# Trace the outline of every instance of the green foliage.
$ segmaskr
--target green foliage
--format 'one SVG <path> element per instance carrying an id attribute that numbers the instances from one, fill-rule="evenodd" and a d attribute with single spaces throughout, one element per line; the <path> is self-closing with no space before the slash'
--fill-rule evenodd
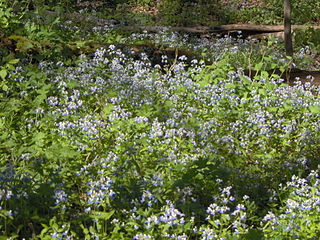
<path id="1" fill-rule="evenodd" d="M 238 1 L 230 4 L 231 9 L 230 14 L 230 20 L 233 22 L 248 22 L 262 24 L 281 24 L 283 21 L 283 1 L 273 0 L 265 0 L 261 1 L 252 1 L 251 3 L 248 1 Z M 315 0 L 305 0 L 307 1 L 292 0 L 292 22 L 295 24 L 303 24 L 319 22 L 319 1 Z"/>
<path id="2" fill-rule="evenodd" d="M 292 1 L 293 16 L 292 16 L 294 20 L 294 23 L 298 24 L 311 23 L 319 21 L 320 13 L 319 11 L 320 5 L 319 1 L 312 0 L 302 1 L 304 2 L 300 1 L 294 0 L 296 1 Z"/>
<path id="3" fill-rule="evenodd" d="M 177 52 L 178 47 L 193 47 L 173 33 L 131 35 L 110 29 L 86 32 L 63 26 L 64 19 L 55 15 L 46 16 L 46 6 L 42 7 L 43 1 L 31 1 L 37 13 L 27 12 L 22 19 L 24 24 L 13 30 L 11 23 L 15 16 L 10 10 L 1 19 L 8 19 L 8 39 L 14 42 L 13 52 L 1 59 L 0 112 L 0 238 L 72 239 L 246 239 L 315 237 L 319 234 L 317 208 L 318 165 L 320 161 L 319 108 L 319 88 L 306 84 L 291 87 L 281 82 L 280 78 L 273 70 L 285 72 L 291 60 L 285 58 L 277 51 L 278 42 L 271 41 L 260 44 L 227 38 L 200 47 L 196 45 L 190 52 L 198 51 L 215 64 L 207 66 L 198 59 L 188 59 L 184 56 L 162 57 L 155 66 L 147 59 L 157 51 L 144 55 L 131 54 L 130 43 L 150 43 L 164 50 L 168 45 Z M 165 1 L 163 6 L 173 11 L 166 15 L 164 7 L 162 14 L 166 24 L 185 25 L 185 19 L 175 16 L 180 12 L 193 19 L 194 15 L 179 7 L 189 5 L 191 1 Z M 311 198 L 313 206 L 307 209 L 295 208 L 288 212 L 284 204 L 293 203 L 306 206 Z M 251 70 L 256 73 L 250 78 L 243 74 L 241 68 Z M 46 1 L 46 4 L 64 5 L 67 1 Z M 308 181 L 306 188 L 293 184 L 293 179 L 300 184 Z M 278 223 L 267 218 L 272 210 Z M 152 6 L 151 1 L 138 1 L 138 4 Z M 296 228 L 287 230 L 281 225 L 291 225 Z M 204 8 L 200 10 L 209 14 L 210 10 Z M 302 218 L 309 224 L 303 226 Z M 306 195 L 301 194 L 301 189 L 306 191 Z M 200 4 L 211 4 L 208 0 Z"/>
<path id="4" fill-rule="evenodd" d="M 319 223 L 319 198 L 317 193 L 319 192 L 319 184 L 318 173 L 312 171 L 307 179 L 302 179 L 296 176 L 292 176 L 292 181 L 287 183 L 287 185 L 282 187 L 281 191 L 289 193 L 287 197 L 282 200 L 282 205 L 276 214 L 269 212 L 267 216 L 263 220 L 263 230 L 267 238 L 272 239 L 298 238 L 299 239 L 317 239 L 320 233 Z"/>
<path id="5" fill-rule="evenodd" d="M 122 10 L 122 15 L 131 15 L 135 21 L 140 21 L 143 23 L 152 24 L 154 21 L 159 24 L 168 25 L 177 25 L 179 26 L 184 25 L 188 26 L 197 25 L 214 25 L 218 22 L 221 24 L 235 23 L 242 22 L 247 23 L 247 22 L 259 24 L 283 24 L 283 1 L 273 0 L 249 1 L 186 1 L 180 0 L 168 1 L 164 0 L 159 2 L 157 1 L 144 1 L 126 1 L 126 4 L 118 4 L 118 6 L 124 7 L 127 11 Z M 294 24 L 299 24 L 316 23 L 320 21 L 319 10 L 319 2 L 315 0 L 300 1 L 296 0 L 292 2 L 292 20 Z M 140 9 L 144 9 L 145 14 L 130 11 L 130 8 L 126 8 L 126 6 L 136 6 Z M 158 13 L 153 16 L 147 13 L 150 7 L 157 9 Z M 130 17 L 125 20 L 130 21 Z"/>
<path id="6" fill-rule="evenodd" d="M 13 56 L 11 55 L 8 56 L 2 59 L 2 62 L 4 62 L 0 69 L 0 77 L 2 81 L 1 82 L 1 88 L 3 91 L 7 91 L 8 89 L 7 81 L 6 79 L 8 74 L 16 68 L 13 66 L 19 62 L 19 59 L 13 59 Z"/>
<path id="7" fill-rule="evenodd" d="M 6 36 L 12 33 L 21 23 L 17 15 L 13 14 L 13 9 L 8 6 L 9 5 L 2 2 L 0 2 L 0 37 L 4 36 L 2 35 Z"/>
<path id="8" fill-rule="evenodd" d="M 296 47 L 300 48 L 307 47 L 305 46 L 311 47 L 312 50 L 318 52 L 319 54 L 320 50 L 320 29 L 306 28 L 307 29 L 296 30 L 294 33 L 294 42 L 296 46 Z"/>
<path id="9" fill-rule="evenodd" d="M 258 72 L 256 78 L 252 80 L 236 73 L 227 53 L 213 66 L 184 69 L 184 62 L 176 62 L 164 72 L 138 61 L 127 59 L 111 45 L 109 49 L 97 51 L 93 60 L 86 58 L 81 59 L 69 66 L 60 62 L 52 65 L 12 67 L 18 60 L 8 60 L 8 74 L 4 76 L 6 86 L 1 93 L 0 115 L 2 136 L 0 140 L 1 174 L 6 177 L 1 186 L 1 229 L 3 236 L 29 237 L 33 235 L 43 239 L 66 236 L 85 239 L 100 237 L 111 239 L 145 238 L 150 236 L 156 239 L 183 236 L 206 238 L 210 236 L 240 239 L 265 234 L 256 229 L 264 215 L 273 208 L 266 206 L 271 191 L 291 178 L 292 174 L 305 174 L 304 163 L 298 160 L 305 157 L 318 161 L 318 145 L 309 144 L 306 140 L 315 141 L 319 138 L 315 123 L 319 117 L 318 97 L 294 88 L 286 90 L 288 86 L 274 82 L 270 76 L 266 76 L 263 71 L 279 63 L 266 54 L 253 68 Z M 37 207 L 32 204 L 36 201 L 43 203 Z M 306 138 L 306 132 L 315 134 Z M 310 167 L 315 168 L 315 163 L 308 163 Z M 246 195 L 251 195 L 250 201 Z"/>
<path id="10" fill-rule="evenodd" d="M 180 12 L 183 8 L 181 2 L 182 1 L 176 0 L 174 1 L 163 1 L 160 10 L 160 15 L 164 24 L 167 25 L 180 25 L 182 20 L 182 17 L 180 13 L 179 15 Z"/>

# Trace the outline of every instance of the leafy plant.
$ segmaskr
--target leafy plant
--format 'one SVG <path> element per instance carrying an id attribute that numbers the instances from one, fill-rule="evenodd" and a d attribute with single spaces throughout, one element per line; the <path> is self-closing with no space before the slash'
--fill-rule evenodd
<path id="1" fill-rule="evenodd" d="M 314 50 L 312 51 L 320 52 L 320 39 L 319 41 L 320 35 L 320 31 L 319 29 L 305 28 L 307 29 L 296 30 L 294 34 L 294 40 L 297 47 L 301 49 L 301 48 L 306 47 L 310 47 Z"/>
<path id="2" fill-rule="evenodd" d="M 138 34 L 124 33 L 102 28 L 87 32 L 80 29 L 73 35 L 71 30 L 74 25 L 62 26 L 63 20 L 54 16 L 47 19 L 41 14 L 36 18 L 29 14 L 24 26 L 9 37 L 15 44 L 16 51 L 2 60 L 0 98 L 0 228 L 1 238 L 78 239 L 252 239 L 318 236 L 317 198 L 319 149 L 319 87 L 306 83 L 298 83 L 292 86 L 285 84 L 273 70 L 285 71 L 291 60 L 283 57 L 277 41 L 257 43 L 227 37 L 213 41 L 201 41 L 169 32 L 158 35 L 147 33 Z M 150 59 L 159 50 L 174 49 L 173 60 L 168 56 L 160 56 L 156 63 Z M 150 43 L 132 54 L 133 47 L 145 42 Z M 65 47 L 71 51 L 72 58 L 63 58 Z M 242 73 L 244 68 L 255 72 L 250 78 Z M 177 21 L 170 18 L 180 10 L 174 7 L 167 21 Z M 296 229 L 285 229 L 282 225 L 290 225 Z M 24 53 L 18 61 L 17 52 Z M 208 64 L 201 60 L 202 52 L 205 60 Z M 41 52 L 41 58 L 34 58 Z M 303 225 L 305 219 L 309 225 Z"/>
<path id="3" fill-rule="evenodd" d="M 5 32 L 1 32 L 0 30 L 0 37 L 3 33 L 3 35 L 7 36 L 13 32 L 21 23 L 17 15 L 13 14 L 13 9 L 7 6 L 9 5 L 0 1 L 0 29 Z"/>
<path id="4" fill-rule="evenodd" d="M 265 237 L 270 238 L 301 238 L 316 239 L 320 233 L 318 222 L 319 222 L 319 199 L 318 194 L 319 178 L 317 172 L 312 171 L 307 178 L 300 178 L 296 176 L 292 176 L 292 180 L 281 188 L 281 192 L 289 192 L 288 196 L 282 199 L 282 205 L 279 210 L 279 213 L 274 214 L 273 212 L 269 212 L 264 218 L 262 222 L 263 226 L 263 230 L 265 233 Z"/>
<path id="5" fill-rule="evenodd" d="M 3 91 L 7 91 L 8 89 L 7 80 L 7 75 L 16 68 L 13 66 L 19 62 L 19 59 L 12 59 L 12 54 L 10 57 L 10 55 L 5 58 L 5 64 L 1 66 L 0 71 L 0 76 L 2 80 L 1 84 L 1 88 Z"/>

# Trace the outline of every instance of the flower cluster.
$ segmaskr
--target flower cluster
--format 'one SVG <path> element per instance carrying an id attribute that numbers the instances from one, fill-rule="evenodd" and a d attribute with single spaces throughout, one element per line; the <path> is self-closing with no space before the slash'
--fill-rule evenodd
<path id="1" fill-rule="evenodd" d="M 111 187 L 113 183 L 112 179 L 111 179 L 107 176 L 104 175 L 104 171 L 102 169 L 99 173 L 98 171 L 98 176 L 95 177 L 87 183 L 89 189 L 86 193 L 87 203 L 92 206 L 98 206 L 105 203 L 105 198 L 113 197 L 115 193 L 112 189 Z"/>
<path id="2" fill-rule="evenodd" d="M 301 178 L 294 175 L 291 180 L 281 190 L 289 192 L 289 196 L 285 201 L 285 205 L 280 208 L 279 214 L 277 214 L 270 212 L 263 218 L 262 223 L 264 227 L 263 230 L 268 237 L 280 236 L 303 239 L 307 238 L 310 239 L 316 239 L 320 233 L 320 229 L 318 223 L 320 219 L 319 217 L 320 209 L 320 181 L 318 173 L 312 170 L 307 178 Z"/>
<path id="3" fill-rule="evenodd" d="M 243 203 L 238 203 L 234 208 L 232 207 L 233 203 L 236 199 L 231 195 L 232 186 L 221 189 L 221 195 L 214 198 L 215 202 L 209 205 L 206 211 L 208 215 L 206 219 L 212 226 L 205 226 L 199 229 L 200 234 L 201 232 L 202 239 L 217 239 L 220 237 L 228 237 L 235 236 L 246 233 L 249 229 L 247 223 L 246 225 L 247 215 L 246 211 L 247 209 L 245 205 L 249 204 L 248 196 L 245 195 L 243 198 Z"/>

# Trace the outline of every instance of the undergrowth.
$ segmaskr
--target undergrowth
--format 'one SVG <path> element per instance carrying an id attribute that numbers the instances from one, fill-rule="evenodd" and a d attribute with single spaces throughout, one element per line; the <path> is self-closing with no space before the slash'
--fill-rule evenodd
<path id="1" fill-rule="evenodd" d="M 289 86 L 277 75 L 268 73 L 275 68 L 285 72 L 293 59 L 284 58 L 278 41 L 262 43 L 226 37 L 217 40 L 191 38 L 174 33 L 164 32 L 158 35 L 148 33 L 127 35 L 115 32 L 109 27 L 96 28 L 88 32 L 71 22 L 66 24 L 56 17 L 44 23 L 43 15 L 26 14 L 24 18 L 9 8 L 1 12 L 2 37 L 11 41 L 1 53 L 0 118 L 0 238 L 7 239 L 279 239 L 316 239 L 319 235 L 319 200 L 320 112 L 319 87 L 311 83 L 296 82 Z M 164 55 L 155 61 L 153 52 L 184 49 L 190 56 L 178 54 L 171 59 Z M 143 47 L 138 55 L 134 50 L 138 45 L 146 42 L 154 47 Z M 244 69 L 252 69 L 257 73 L 251 78 L 244 75 Z M 305 49 L 295 57 L 302 59 L 309 55 Z"/>

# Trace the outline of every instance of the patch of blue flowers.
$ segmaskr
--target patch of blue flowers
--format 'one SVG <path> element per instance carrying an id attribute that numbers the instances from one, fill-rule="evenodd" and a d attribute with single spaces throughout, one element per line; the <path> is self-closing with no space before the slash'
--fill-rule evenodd
<path id="1" fill-rule="evenodd" d="M 162 60 L 165 67 L 152 66 L 146 55 L 140 60 L 134 60 L 115 46 L 111 44 L 108 48 L 98 49 L 93 57 L 81 56 L 76 64 L 43 62 L 35 69 L 20 67 L 11 73 L 8 89 L 0 98 L 7 97 L 6 105 L 1 104 L 0 130 L 4 132 L 1 138 L 0 209 L 0 230 L 2 235 L 8 237 L 18 235 L 22 238 L 33 236 L 46 239 L 240 239 L 253 234 L 271 239 L 277 237 L 307 239 L 315 239 L 319 234 L 319 178 L 318 174 L 319 152 L 320 108 L 319 87 L 298 82 L 292 87 L 273 77 L 256 80 L 245 77 L 240 69 L 235 69 L 221 59 L 217 59 L 214 65 L 208 67 L 195 59 L 189 64 L 184 56 L 172 63 L 164 56 Z M 22 222 L 26 224 L 21 232 L 15 230 Z"/>

